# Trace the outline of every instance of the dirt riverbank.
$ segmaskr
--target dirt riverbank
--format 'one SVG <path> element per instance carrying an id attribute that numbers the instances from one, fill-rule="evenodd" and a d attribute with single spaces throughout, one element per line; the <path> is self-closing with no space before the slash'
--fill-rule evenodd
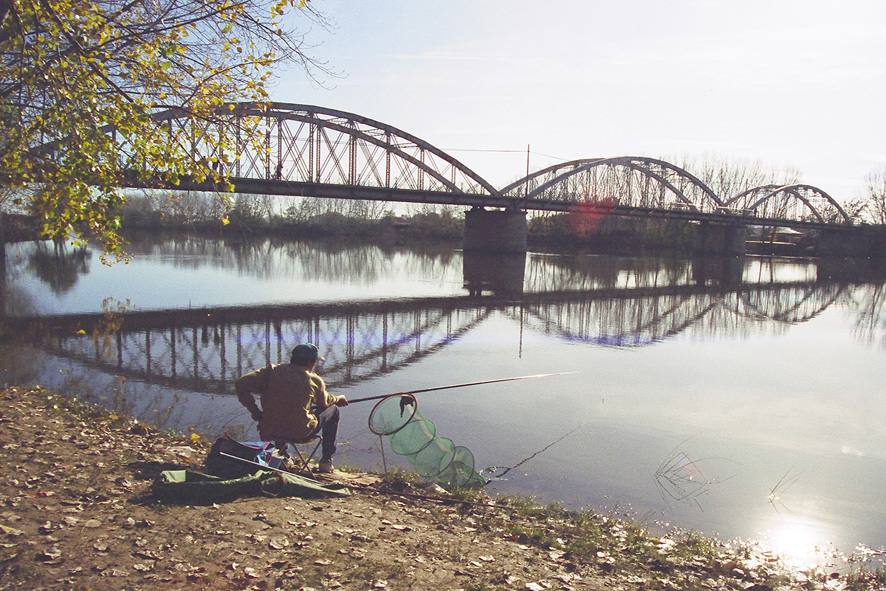
<path id="1" fill-rule="evenodd" d="M 201 462 L 209 446 L 198 438 L 159 432 L 134 421 L 41 388 L 10 387 L 0 391 L 0 589 L 313 589 L 554 590 L 727 589 L 761 591 L 776 589 L 883 589 L 882 575 L 788 574 L 774 556 L 684 533 L 656 536 L 633 524 L 589 512 L 570 512 L 558 507 L 539 508 L 524 500 L 489 498 L 479 494 L 437 501 L 394 494 L 398 492 L 436 494 L 411 488 L 402 475 L 386 482 L 371 474 L 337 473 L 337 479 L 352 486 L 354 494 L 348 498 L 316 499 L 255 497 L 199 506 L 170 506 L 151 497 L 150 485 L 160 470 L 176 465 Z"/>

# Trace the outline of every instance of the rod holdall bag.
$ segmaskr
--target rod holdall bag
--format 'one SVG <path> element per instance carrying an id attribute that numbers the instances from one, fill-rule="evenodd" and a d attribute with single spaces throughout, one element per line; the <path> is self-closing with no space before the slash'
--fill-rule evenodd
<path id="1" fill-rule="evenodd" d="M 223 456 L 221 452 L 241 458 L 249 461 L 267 465 L 274 447 L 272 442 L 238 442 L 226 435 L 214 441 L 204 463 L 204 472 L 225 479 L 233 479 L 252 474 L 259 468 L 253 465 Z"/>

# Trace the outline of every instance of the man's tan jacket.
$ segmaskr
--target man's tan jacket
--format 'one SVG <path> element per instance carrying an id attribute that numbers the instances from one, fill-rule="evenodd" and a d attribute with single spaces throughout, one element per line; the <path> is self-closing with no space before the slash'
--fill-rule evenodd
<path id="1" fill-rule="evenodd" d="M 281 364 L 263 368 L 245 375 L 235 382 L 235 389 L 239 400 L 250 412 L 254 418 L 259 417 L 259 433 L 262 440 L 268 441 L 278 439 L 297 441 L 306 439 L 317 426 L 317 418 L 311 411 L 314 405 L 323 409 L 335 403 L 336 397 L 328 393 L 323 379 L 318 375 L 303 368 L 289 364 Z M 256 406 L 253 393 L 260 394 L 261 410 Z"/>

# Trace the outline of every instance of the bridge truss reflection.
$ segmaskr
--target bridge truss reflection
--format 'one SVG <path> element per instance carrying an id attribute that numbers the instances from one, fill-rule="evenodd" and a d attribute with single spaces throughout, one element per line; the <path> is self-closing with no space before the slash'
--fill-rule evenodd
<path id="1" fill-rule="evenodd" d="M 627 281 L 632 286 L 525 293 L 518 296 L 458 296 L 319 305 L 245 307 L 61 316 L 42 319 L 33 339 L 54 354 L 104 372 L 154 384 L 208 393 L 230 393 L 233 381 L 246 372 L 269 363 L 287 362 L 292 345 L 306 341 L 317 342 L 325 359 L 323 373 L 331 387 L 350 385 L 408 366 L 444 348 L 464 336 L 494 314 L 500 314 L 527 329 L 576 342 L 603 346 L 636 347 L 649 345 L 683 333 L 705 337 L 740 336 L 763 332 L 780 333 L 792 324 L 808 321 L 847 296 L 848 284 L 808 281 L 737 285 L 716 288 L 691 282 L 650 286 L 646 280 Z M 670 275 L 671 281 L 683 275 Z"/>
<path id="2" fill-rule="evenodd" d="M 234 381 L 245 373 L 268 364 L 287 362 L 289 352 L 296 344 L 307 341 L 318 343 L 324 358 L 323 373 L 329 385 L 339 386 L 357 383 L 413 363 L 441 349 L 473 328 L 489 315 L 483 308 L 413 308 L 409 310 L 342 311 L 337 307 L 335 312 L 327 314 L 295 309 L 290 316 L 277 310 L 258 309 L 254 320 L 237 319 L 225 320 L 225 313 L 209 313 L 204 321 L 193 318 L 176 318 L 174 313 L 167 314 L 171 322 L 166 326 L 152 322 L 147 326 L 128 328 L 126 321 L 119 330 L 107 331 L 99 325 L 88 335 L 61 336 L 43 343 L 55 354 L 75 360 L 97 369 L 132 379 L 204 392 L 229 392 Z"/>
<path id="3" fill-rule="evenodd" d="M 747 336 L 755 332 L 783 332 L 789 325 L 809 321 L 838 301 L 848 288 L 845 284 L 800 284 L 728 292 L 672 293 L 639 296 L 631 299 L 613 301 L 608 299 L 523 305 L 508 309 L 508 315 L 530 329 L 564 338 L 570 341 L 622 347 L 646 346 L 685 332 L 703 337 L 726 336 Z"/>

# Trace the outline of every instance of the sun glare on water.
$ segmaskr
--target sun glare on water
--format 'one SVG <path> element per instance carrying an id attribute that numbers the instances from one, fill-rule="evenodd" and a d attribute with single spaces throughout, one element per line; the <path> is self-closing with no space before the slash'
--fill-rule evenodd
<path id="1" fill-rule="evenodd" d="M 834 549 L 829 539 L 828 533 L 821 524 L 793 516 L 779 515 L 767 521 L 762 530 L 760 541 L 762 547 L 778 555 L 789 568 L 796 570 L 806 570 L 824 565 L 833 554 Z"/>

